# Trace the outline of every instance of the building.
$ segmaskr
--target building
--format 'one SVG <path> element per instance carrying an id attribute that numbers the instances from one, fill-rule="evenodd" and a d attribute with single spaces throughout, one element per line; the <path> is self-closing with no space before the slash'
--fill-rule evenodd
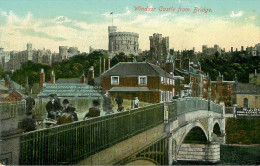
<path id="1" fill-rule="evenodd" d="M 112 97 L 116 97 L 118 95 L 122 96 L 125 99 L 133 100 L 136 96 L 140 101 L 150 103 L 158 103 L 168 101 L 170 101 L 175 94 L 174 86 L 175 82 L 173 76 L 157 66 L 147 62 L 121 62 L 114 66 L 110 69 L 105 72 L 101 75 L 101 81 L 103 93 L 109 91 Z"/>
<path id="2" fill-rule="evenodd" d="M 14 102 L 21 101 L 24 97 L 25 88 L 24 88 L 15 82 L 7 75 L 8 76 L 4 79 L 0 80 L 0 102 Z"/>
<path id="3" fill-rule="evenodd" d="M 254 47 L 250 46 L 252 47 L 247 47 L 246 50 L 247 53 L 253 56 L 257 56 L 258 54 L 258 50 L 256 50 L 260 47 L 258 46 L 259 47 Z M 260 50 L 259 49 L 259 51 L 260 51 Z"/>
<path id="4" fill-rule="evenodd" d="M 110 55 L 113 55 L 118 54 L 122 52 L 126 54 L 127 55 L 134 54 L 132 55 L 137 55 L 139 51 L 139 41 L 138 43 L 139 34 L 131 32 L 117 32 L 117 27 L 115 26 L 109 26 L 108 29 L 109 40 L 108 45 L 108 50 Z"/>
<path id="5" fill-rule="evenodd" d="M 154 33 L 152 37 L 151 35 L 149 38 L 150 42 L 150 56 L 148 60 L 152 63 L 155 64 L 160 64 L 158 65 L 163 66 L 167 59 L 169 55 L 169 37 L 162 37 L 162 34 L 160 34 Z"/>
<path id="6" fill-rule="evenodd" d="M 49 84 L 45 82 L 45 74 L 43 69 L 42 68 L 40 75 L 40 83 L 39 81 L 40 93 L 36 96 L 39 97 L 42 102 L 46 103 L 50 94 L 55 94 L 62 100 L 67 98 L 72 105 L 74 107 L 79 111 L 85 111 L 92 107 L 92 100 L 98 100 L 101 104 L 102 106 L 103 98 L 101 94 L 101 87 L 96 85 L 94 86 L 88 85 L 84 74 L 79 78 L 61 78 L 56 80 L 55 77 L 54 71 L 52 71 L 51 76 Z"/>
<path id="7" fill-rule="evenodd" d="M 236 101 L 236 97 L 234 94 L 234 93 L 236 90 L 236 81 L 225 81 L 223 75 L 222 76 L 219 72 L 219 76 L 218 76 L 216 81 L 211 81 L 211 100 L 218 102 L 216 103 L 224 102 L 225 104 L 225 106 L 229 106 L 229 107 L 234 105 Z"/>
<path id="8" fill-rule="evenodd" d="M 206 45 L 202 45 L 202 54 L 205 56 L 211 56 L 216 55 L 217 52 L 220 56 L 221 54 L 221 47 L 220 49 L 219 45 L 214 45 L 214 47 L 209 47 Z M 233 51 L 233 48 L 232 49 Z"/>
<path id="9" fill-rule="evenodd" d="M 260 108 L 260 85 L 253 84 L 247 83 L 238 83 L 237 85 L 235 95 L 236 93 L 236 102 L 238 107 L 243 108 Z"/>
<path id="10" fill-rule="evenodd" d="M 60 46 L 59 49 L 59 53 L 53 53 L 48 49 L 41 49 L 35 50 L 37 49 L 32 49 L 32 45 L 33 44 L 29 43 L 27 45 L 27 49 L 23 51 L 18 51 L 20 52 L 15 51 L 7 52 L 3 51 L 3 48 L 0 48 L 1 64 L 5 72 L 8 71 L 14 71 L 21 68 L 23 64 L 29 61 L 46 65 L 52 65 L 52 63 L 60 62 L 69 58 L 70 57 L 80 54 L 77 47 L 72 47 L 68 48 L 67 46 Z"/>
<path id="11" fill-rule="evenodd" d="M 55 94 L 60 98 L 61 102 L 65 99 L 68 99 L 70 103 L 74 107 L 75 107 L 77 111 L 87 111 L 91 106 L 92 108 L 92 101 L 97 99 L 102 106 L 103 98 L 101 94 L 101 87 L 97 86 L 92 86 L 85 84 L 65 83 L 54 84 L 50 83 L 44 83 L 43 85 L 43 89 L 38 96 L 42 101 L 48 101 L 48 98 L 50 94 Z"/>
<path id="12" fill-rule="evenodd" d="M 238 83 L 236 89 L 235 93 L 236 97 L 237 106 L 243 108 L 241 107 L 252 108 L 260 108 L 260 74 L 259 72 L 258 74 L 256 69 L 254 73 L 249 74 L 249 83 Z"/>
<path id="13" fill-rule="evenodd" d="M 108 50 L 100 49 L 95 49 L 90 46 L 89 49 L 89 53 L 91 53 L 95 51 L 96 51 L 100 52 L 104 54 L 108 54 Z"/>
<path id="14" fill-rule="evenodd" d="M 255 73 L 250 73 L 249 76 L 249 83 L 253 84 L 260 85 L 260 73 L 257 73 L 257 71 L 255 68 Z"/>

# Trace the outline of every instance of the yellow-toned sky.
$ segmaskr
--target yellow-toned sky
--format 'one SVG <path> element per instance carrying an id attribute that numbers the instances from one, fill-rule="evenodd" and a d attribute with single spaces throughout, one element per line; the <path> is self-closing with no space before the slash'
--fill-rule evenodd
<path id="1" fill-rule="evenodd" d="M 107 29 L 111 22 L 112 16 L 109 12 L 113 11 L 114 25 L 118 27 L 118 31 L 127 31 L 139 33 L 139 48 L 145 50 L 149 50 L 149 37 L 154 33 L 160 33 L 164 36 L 169 36 L 170 40 L 170 47 L 176 50 L 191 49 L 195 46 L 196 51 L 201 51 L 201 45 L 213 46 L 215 43 L 223 47 L 230 51 L 230 47 L 239 48 L 242 46 L 253 46 L 257 43 L 260 43 L 260 21 L 259 8 L 260 0 L 252 0 L 253 3 L 245 5 L 245 2 L 233 1 L 233 5 L 229 2 L 216 3 L 212 1 L 199 0 L 195 1 L 174 0 L 165 2 L 152 1 L 139 3 L 139 1 L 131 1 L 123 2 L 114 0 L 112 5 L 106 1 L 99 0 L 99 3 L 92 1 L 69 1 L 65 1 L 64 5 L 60 5 L 61 1 L 56 0 L 52 1 L 40 1 L 34 2 L 27 0 L 22 1 L 19 7 L 15 6 L 15 0 L 7 1 L 0 0 L 0 46 L 9 51 L 14 50 L 18 51 L 26 49 L 26 43 L 33 43 L 33 48 L 40 49 L 45 48 L 58 52 L 58 46 L 77 46 L 81 52 L 89 52 L 89 46 L 96 48 L 107 49 L 108 37 L 108 33 Z M 190 8 L 191 12 L 186 13 L 168 12 L 159 12 L 159 6 L 179 8 L 180 7 Z M 205 7 L 213 10 L 209 13 L 192 13 L 194 7 L 203 8 Z M 137 11 L 134 10 L 136 6 L 157 8 L 155 12 Z"/>

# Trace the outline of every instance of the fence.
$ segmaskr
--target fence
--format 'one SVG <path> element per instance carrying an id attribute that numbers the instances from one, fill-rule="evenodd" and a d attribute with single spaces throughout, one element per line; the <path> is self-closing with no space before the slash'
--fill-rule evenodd
<path id="1" fill-rule="evenodd" d="M 179 115 L 194 111 L 201 110 L 208 110 L 208 102 L 206 100 L 202 100 L 197 98 L 185 98 L 187 99 L 183 99 L 177 100 L 175 101 L 177 106 L 176 109 L 177 107 L 177 115 Z"/>
<path id="2" fill-rule="evenodd" d="M 123 104 L 122 104 L 124 108 L 124 110 L 129 110 L 133 109 L 134 106 L 133 101 L 134 100 L 130 100 L 124 99 L 123 102 Z M 148 106 L 152 105 L 151 103 L 139 102 L 139 108 Z M 115 101 L 115 98 L 111 97 L 111 102 L 114 107 L 113 109 L 115 110 L 117 109 L 117 105 Z"/>
<path id="3" fill-rule="evenodd" d="M 210 102 L 210 110 L 214 112 L 222 114 L 223 112 L 223 106 L 220 105 L 213 102 Z"/>
<path id="4" fill-rule="evenodd" d="M 0 103 L 0 109 L 1 119 L 10 118 L 15 118 L 21 115 L 24 115 L 26 110 L 26 105 L 25 101 L 20 101 L 22 102 L 6 103 Z"/>
<path id="5" fill-rule="evenodd" d="M 26 164 L 33 165 L 56 164 L 71 164 L 76 162 L 111 146 L 144 131 L 163 123 L 164 112 L 163 111 L 163 104 L 154 105 L 120 113 L 73 123 L 48 129 L 41 130 L 23 134 L 20 139 L 20 159 L 19 164 L 25 165 Z"/>
<path id="6" fill-rule="evenodd" d="M 75 122 L 73 123 L 64 125 L 23 134 L 20 139 L 20 151 L 19 164 L 25 165 L 27 164 L 31 165 L 60 164 L 73 164 L 113 145 L 158 125 L 164 122 L 164 104 L 158 104 L 149 106 L 119 113 L 95 118 L 84 121 Z M 190 112 L 200 110 L 208 110 L 208 101 L 194 98 L 188 98 L 176 100 L 170 103 L 166 103 L 169 109 L 168 114 L 169 119 L 177 118 L 177 116 Z M 211 103 L 211 110 L 217 112 L 221 111 L 222 107 L 217 105 L 217 104 Z"/>
<path id="7" fill-rule="evenodd" d="M 200 99 L 196 98 L 183 98 L 185 99 L 180 99 L 167 103 L 168 109 L 168 118 L 172 120 L 176 119 L 179 115 L 185 114 L 189 112 L 201 110 L 208 110 L 208 104 L 209 104 L 207 100 Z M 222 106 L 217 104 L 213 102 L 211 102 L 210 105 L 210 111 L 211 111 L 222 114 L 223 108 Z"/>

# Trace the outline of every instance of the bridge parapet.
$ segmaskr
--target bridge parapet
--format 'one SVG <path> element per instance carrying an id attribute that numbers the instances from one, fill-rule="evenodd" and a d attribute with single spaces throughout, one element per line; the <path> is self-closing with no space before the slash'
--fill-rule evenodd
<path id="1" fill-rule="evenodd" d="M 20 157 L 19 164 L 41 165 L 50 164 L 54 165 L 59 164 L 73 164 L 109 147 L 145 131 L 158 125 L 163 123 L 163 104 L 158 104 L 150 106 L 110 115 L 77 122 L 47 129 L 39 130 L 21 135 L 20 142 Z"/>
<path id="2" fill-rule="evenodd" d="M 164 117 L 168 117 L 168 120 L 176 120 L 177 117 L 183 114 L 184 114 L 195 111 L 204 110 L 208 110 L 209 107 L 210 109 L 210 111 L 221 114 L 223 114 L 223 106 L 215 103 L 214 102 L 210 102 L 210 106 L 208 100 L 201 99 L 197 98 L 186 98 L 182 99 L 178 99 L 171 102 L 165 103 L 165 104 L 168 108 L 167 112 L 165 112 L 169 115 Z"/>

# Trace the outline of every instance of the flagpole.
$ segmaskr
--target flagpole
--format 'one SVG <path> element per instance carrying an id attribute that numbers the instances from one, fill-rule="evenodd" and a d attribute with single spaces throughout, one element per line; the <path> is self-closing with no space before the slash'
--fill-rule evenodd
<path id="1" fill-rule="evenodd" d="M 113 25 L 113 11 L 112 13 L 112 27 Z"/>

